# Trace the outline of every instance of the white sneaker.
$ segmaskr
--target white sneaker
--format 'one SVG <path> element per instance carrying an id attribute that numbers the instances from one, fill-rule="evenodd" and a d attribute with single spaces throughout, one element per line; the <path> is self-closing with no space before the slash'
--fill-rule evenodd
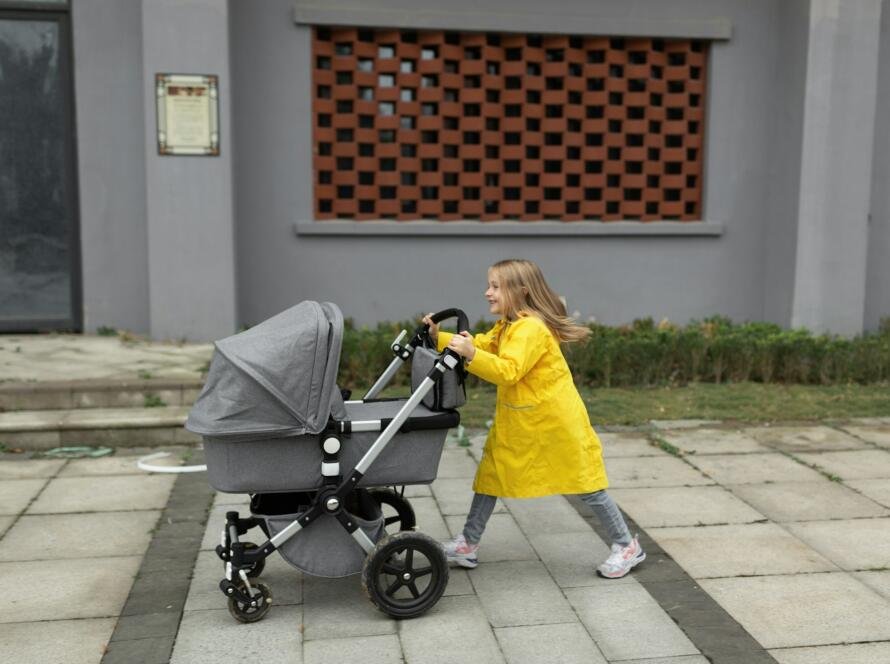
<path id="1" fill-rule="evenodd" d="M 469 569 L 475 568 L 478 564 L 477 553 L 479 546 L 478 544 L 471 544 L 467 542 L 462 532 L 452 540 L 447 542 L 443 542 L 442 546 L 446 555 L 447 561 Z"/>
<path id="2" fill-rule="evenodd" d="M 613 543 L 611 549 L 611 553 L 607 560 L 598 567 L 596 571 L 601 577 L 612 579 L 622 578 L 630 572 L 632 568 L 645 560 L 646 556 L 638 541 L 638 536 L 635 536 L 629 545 L 623 546 L 617 543 Z"/>

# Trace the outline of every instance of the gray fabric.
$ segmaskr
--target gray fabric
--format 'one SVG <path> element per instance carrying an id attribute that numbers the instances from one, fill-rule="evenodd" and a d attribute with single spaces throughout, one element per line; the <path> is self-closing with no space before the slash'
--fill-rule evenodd
<path id="1" fill-rule="evenodd" d="M 320 432 L 325 428 L 333 407 L 342 413 L 336 382 L 343 332 L 342 314 L 334 304 L 304 301 L 250 329 L 217 342 L 206 382 L 186 422 L 188 430 L 206 436 L 243 440 L 260 439 L 277 436 Z"/>
<path id="2" fill-rule="evenodd" d="M 321 472 L 322 454 L 317 435 L 258 438 L 248 443 L 224 438 L 204 437 L 204 446 L 209 482 L 216 490 L 235 493 L 255 493 L 317 490 L 323 483 Z M 363 487 L 431 483 L 435 478 L 448 429 L 433 429 L 396 434 L 369 468 L 359 484 Z M 341 475 L 347 475 L 378 438 L 381 432 L 362 432 L 342 436 Z M 345 404 L 347 419 L 351 421 L 376 420 L 394 417 L 407 400 Z M 437 414 L 419 404 L 411 414 L 412 418 L 432 417 Z"/>
<path id="3" fill-rule="evenodd" d="M 465 390 L 459 374 L 463 367 L 459 366 L 454 370 L 446 371 L 433 389 L 423 398 L 423 403 L 427 408 L 435 410 L 448 410 L 457 408 L 465 404 L 466 398 Z M 430 348 L 419 347 L 415 349 L 412 361 L 412 392 L 416 390 L 420 384 L 433 368 L 435 361 L 441 356 Z"/>
<path id="4" fill-rule="evenodd" d="M 580 494 L 579 498 L 594 510 L 599 520 L 607 530 L 611 539 L 611 543 L 617 543 L 623 546 L 627 546 L 632 542 L 632 537 L 624 519 L 617 505 L 604 489 L 595 493 Z"/>
<path id="5" fill-rule="evenodd" d="M 301 571 L 317 576 L 332 578 L 347 576 L 361 571 L 367 555 L 363 549 L 335 518 L 324 514 L 279 546 L 278 550 L 282 557 Z M 354 517 L 356 522 L 373 542 L 377 542 L 385 533 L 383 515 L 370 520 Z M 266 522 L 273 536 L 289 525 L 302 514 L 280 515 L 266 517 Z"/>

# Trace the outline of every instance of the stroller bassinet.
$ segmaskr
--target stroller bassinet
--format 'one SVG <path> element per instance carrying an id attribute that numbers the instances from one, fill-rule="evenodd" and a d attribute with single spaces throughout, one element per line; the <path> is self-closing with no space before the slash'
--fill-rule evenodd
<path id="1" fill-rule="evenodd" d="M 334 577 L 363 572 L 363 581 L 374 604 L 395 618 L 418 615 L 437 602 L 447 583 L 447 567 L 437 542 L 413 530 L 386 535 L 380 503 L 396 508 L 403 528 L 413 528 L 413 513 L 402 495 L 374 487 L 429 483 L 435 479 L 447 430 L 460 422 L 456 410 L 436 412 L 420 402 L 447 371 L 457 368 L 459 358 L 446 352 L 411 397 L 404 399 L 372 399 L 422 341 L 422 327 L 405 347 L 396 340 L 391 347 L 397 358 L 362 401 L 344 401 L 336 382 L 344 323 L 337 305 L 306 301 L 248 330 L 217 342 L 207 379 L 185 426 L 203 437 L 210 484 L 219 491 L 252 494 L 251 516 L 243 519 L 235 512 L 228 513 L 217 553 L 226 564 L 226 578 L 219 582 L 234 617 L 246 623 L 261 619 L 269 607 L 271 594 L 266 586 L 248 580 L 260 574 L 266 557 L 276 550 L 292 565 L 311 574 Z M 238 539 L 256 525 L 271 539 L 259 546 Z"/>

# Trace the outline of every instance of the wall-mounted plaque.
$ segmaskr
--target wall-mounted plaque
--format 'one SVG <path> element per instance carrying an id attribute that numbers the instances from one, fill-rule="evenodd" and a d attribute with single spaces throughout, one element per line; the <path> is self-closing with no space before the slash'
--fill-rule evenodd
<path id="1" fill-rule="evenodd" d="M 158 151 L 160 155 L 219 155 L 218 88 L 218 77 L 213 75 L 156 74 L 156 90 L 158 137 Z"/>

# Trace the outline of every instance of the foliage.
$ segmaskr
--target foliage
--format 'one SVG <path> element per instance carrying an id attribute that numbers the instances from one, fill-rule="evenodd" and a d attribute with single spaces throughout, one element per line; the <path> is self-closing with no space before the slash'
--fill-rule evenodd
<path id="1" fill-rule="evenodd" d="M 651 318 L 639 319 L 630 324 L 614 327 L 591 323 L 591 336 L 587 342 L 563 348 L 577 384 L 590 387 L 683 386 L 692 383 L 742 383 L 747 382 L 810 385 L 874 384 L 890 381 L 890 320 L 885 319 L 877 331 L 852 338 L 829 335 L 816 335 L 804 329 L 786 330 L 773 323 L 749 322 L 738 324 L 718 315 L 680 327 L 665 320 L 657 324 Z M 349 320 L 345 328 L 339 381 L 342 386 L 372 385 L 393 359 L 389 346 L 403 328 L 412 334 L 417 320 L 380 324 L 373 328 L 358 328 Z M 409 380 L 409 371 L 401 370 L 394 379 L 393 385 L 405 385 Z M 473 326 L 473 333 L 487 329 L 491 324 L 481 320 Z M 472 375 L 468 381 L 471 387 L 479 383 Z"/>

